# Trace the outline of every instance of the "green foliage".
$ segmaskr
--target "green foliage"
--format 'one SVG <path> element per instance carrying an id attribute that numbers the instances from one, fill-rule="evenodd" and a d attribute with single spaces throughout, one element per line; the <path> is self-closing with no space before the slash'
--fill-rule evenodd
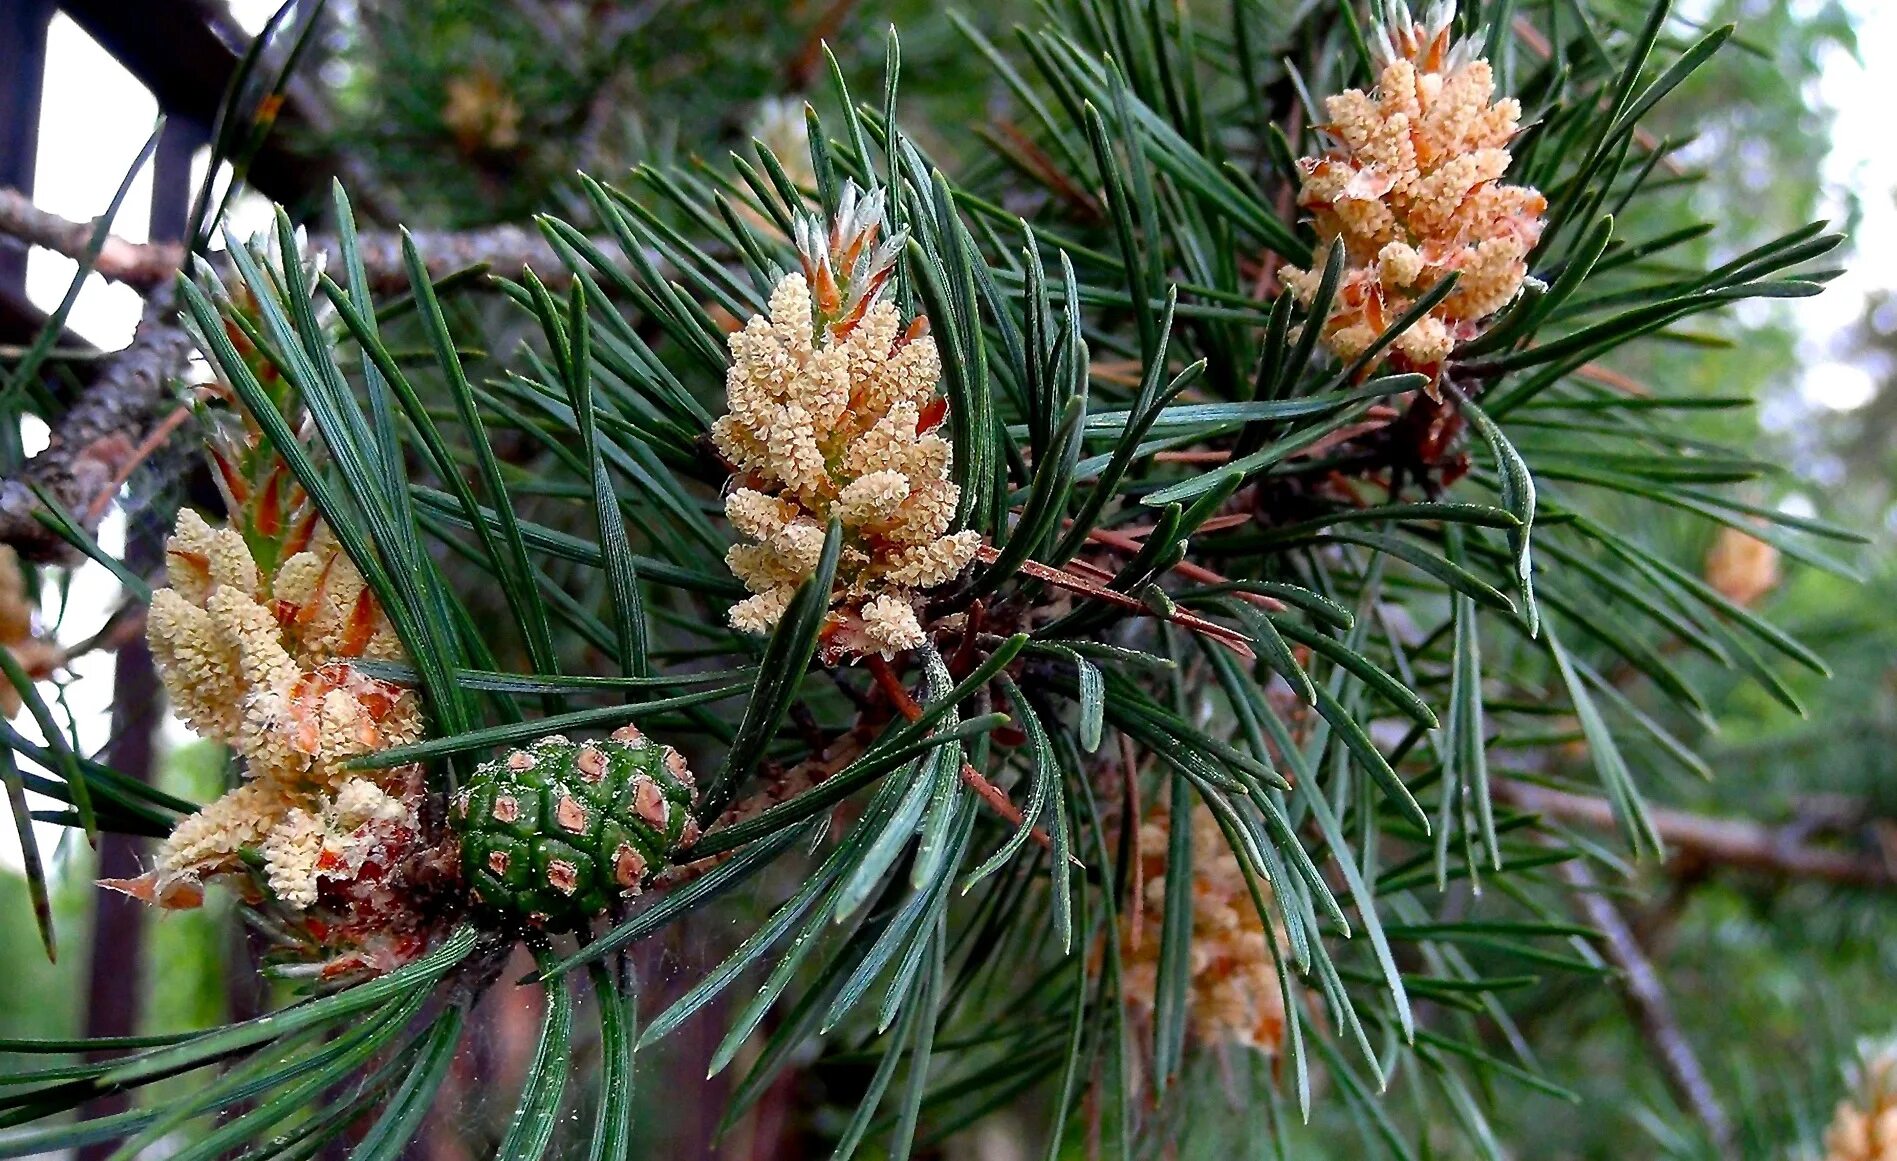
<path id="1" fill-rule="evenodd" d="M 821 83 L 825 45 L 855 69 L 873 67 L 883 56 L 882 30 L 892 22 L 912 31 L 905 45 L 911 67 L 931 79 L 918 100 L 924 124 L 951 125 L 978 118 L 988 79 L 983 63 L 970 57 L 930 4 L 904 0 L 874 6 L 677 4 L 623 5 L 603 10 L 581 3 L 523 4 L 505 0 L 369 0 L 338 24 L 325 45 L 340 113 L 333 142 L 387 178 L 401 212 L 443 227 L 466 227 L 525 218 L 555 208 L 585 217 L 584 203 L 570 180 L 576 168 L 614 180 L 631 168 L 656 160 L 684 162 L 747 142 L 769 124 L 769 103 L 779 101 L 794 126 L 803 96 Z M 1009 4 L 983 11 L 983 27 L 1005 29 Z"/>
<path id="2" fill-rule="evenodd" d="M 1550 0 L 1467 5 L 1463 27 L 1486 28 L 1531 120 L 1511 176 L 1544 189 L 1553 207 L 1528 293 L 1450 363 L 1436 398 L 1423 377 L 1372 369 L 1427 297 L 1350 365 L 1324 353 L 1310 313 L 1263 275 L 1322 246 L 1287 210 L 1295 159 L 1323 146 L 1292 105 L 1366 80 L 1363 31 L 1349 6 L 1235 3 L 1211 13 L 1129 0 L 1067 0 L 1006 46 L 964 27 L 1011 96 L 997 164 L 959 164 L 906 122 L 895 33 L 878 93 L 832 56 L 806 189 L 762 146 L 724 168 L 641 166 L 625 182 L 583 178 L 577 215 L 537 219 L 574 289 L 563 302 L 536 277 L 501 284 L 520 343 L 496 346 L 405 238 L 406 308 L 373 301 L 345 195 L 334 198 L 342 263 L 310 292 L 232 246 L 233 276 L 261 306 L 245 337 L 309 411 L 311 442 L 232 341 L 217 288 L 181 286 L 186 315 L 390 615 L 428 709 L 429 739 L 362 763 L 426 762 L 440 802 L 488 751 L 549 732 L 636 724 L 704 769 L 695 855 L 732 857 L 571 941 L 536 940 L 545 1024 L 500 1155 L 542 1157 L 571 1090 L 581 965 L 606 1054 L 589 1157 L 624 1155 L 633 1054 L 700 1020 L 741 980 L 763 983 L 721 1030 L 713 1072 L 743 1063 L 724 1120 L 735 1121 L 795 1062 L 834 1083 L 839 1156 L 877 1140 L 906 1157 L 1029 1092 L 1041 1094 L 1050 1157 L 1094 1135 L 1113 1156 L 1144 1155 L 1209 1101 L 1217 1055 L 1188 1035 L 1188 877 L 1170 875 L 1156 997 L 1128 997 L 1120 930 L 1142 884 L 1131 804 L 1172 798 L 1171 867 L 1197 866 L 1186 803 L 1209 808 L 1265 923 L 1288 1026 L 1275 1069 L 1245 1055 L 1228 1079 L 1285 1156 L 1316 1134 L 1406 1156 L 1497 1155 L 1525 1091 L 1567 1100 L 1517 1030 L 1520 1002 L 1596 981 L 1604 969 L 1552 868 L 1573 858 L 1615 859 L 1591 840 L 1511 808 L 1491 791 L 1501 776 L 1603 794 L 1636 855 L 1658 848 L 1645 790 L 1700 758 L 1681 738 L 1733 697 L 1796 702 L 1794 669 L 1824 667 L 1805 646 L 1701 582 L 1664 535 L 1680 521 L 1742 529 L 1824 569 L 1853 534 L 1748 499 L 1774 466 L 1694 425 L 1703 393 L 1631 393 L 1601 379 L 1598 362 L 1693 339 L 1685 325 L 1736 303 L 1816 294 L 1837 239 L 1815 224 L 1707 260 L 1658 145 L 1639 132 L 1727 41 L 1653 6 Z M 990 554 L 924 610 L 944 633 L 898 665 L 843 666 L 822 648 L 842 529 L 774 632 L 761 642 L 724 627 L 733 596 L 717 494 L 730 473 L 706 439 L 729 361 L 717 313 L 751 317 L 797 260 L 789 226 L 813 204 L 827 218 L 844 180 L 883 186 L 907 240 L 895 297 L 927 318 L 941 353 L 962 525 L 982 533 Z M 0 1088 L 0 1156 L 121 1137 L 137 1144 L 189 1127 L 185 1156 L 314 1152 L 373 1110 L 361 1156 L 396 1156 L 440 1085 L 473 998 L 499 976 L 508 939 L 461 928 L 421 962 L 246 1022 Z M 745 901 L 776 906 L 641 1031 L 618 952 L 695 910 Z M 520 48 L 521 37 L 437 3 L 372 17 L 452 26 L 437 64 Z M 515 82 L 537 139 L 571 129 L 580 112 L 552 91 L 591 65 L 572 57 Z M 81 787 L 101 787 L 102 825 L 157 808 L 74 759 L 33 783 L 87 811 Z M 57 1124 L 85 1101 L 184 1074 L 206 1079 L 178 1105 Z M 815 769 L 788 799 L 717 828 L 726 806 Z M 1507 32 L 1513 17 L 1547 33 L 1547 59 Z M 284 270 L 299 268 L 288 217 L 273 239 Z M 1021 805 L 1019 819 L 991 810 L 995 786 Z M 1217 452 L 1214 468 L 1159 452 Z"/>

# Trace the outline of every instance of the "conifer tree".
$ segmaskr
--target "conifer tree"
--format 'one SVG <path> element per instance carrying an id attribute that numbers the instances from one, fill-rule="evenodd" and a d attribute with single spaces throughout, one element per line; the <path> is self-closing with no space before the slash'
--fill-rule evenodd
<path id="1" fill-rule="evenodd" d="M 187 1034 L 107 1044 L 0 1042 L 42 1060 L 0 1079 L 0 1157 L 110 1142 L 120 1156 L 397 1158 L 424 1134 L 485 995 L 544 994 L 540 1035 L 520 1089 L 475 1097 L 512 1108 L 489 1147 L 497 1158 L 649 1156 L 635 1113 L 667 1042 L 692 1025 L 711 1038 L 727 1127 L 793 1072 L 822 1081 L 803 1133 L 837 1155 L 913 1156 L 1005 1112 L 1047 1156 L 1272 1155 L 1517 1156 L 1543 1145 L 1498 1136 L 1514 1093 L 1554 1092 L 1517 1020 L 1552 989 L 1628 985 L 1634 1019 L 1678 1095 L 1680 1149 L 1733 1155 L 1740 1132 L 1650 993 L 1639 948 L 1605 883 L 1697 837 L 1645 798 L 1655 781 L 1708 770 L 1694 744 L 1710 669 L 1789 701 L 1788 673 L 1823 661 L 1751 607 L 1782 567 L 1831 568 L 1853 532 L 1753 502 L 1745 487 L 1771 466 L 1691 424 L 1706 396 L 1624 383 L 1612 363 L 1739 303 L 1818 294 L 1840 238 L 1816 223 L 1714 264 L 1694 260 L 1711 224 L 1642 229 L 1679 183 L 1675 149 L 1644 126 L 1733 36 L 1646 1 L 1524 0 L 1211 5 L 1065 0 L 1034 10 L 1011 39 L 960 20 L 962 44 L 1006 93 L 1005 133 L 911 125 L 903 38 L 891 28 L 880 64 L 817 53 L 811 101 L 718 164 L 600 154 L 493 268 L 445 269 L 428 236 L 370 229 L 345 185 L 252 238 L 221 237 L 217 199 L 204 197 L 185 270 L 151 282 L 156 325 L 182 328 L 208 379 L 174 383 L 216 494 L 177 512 L 161 575 L 139 576 L 97 545 L 97 517 L 41 490 L 40 523 L 147 598 L 146 633 L 174 713 L 234 758 L 223 796 L 194 804 L 128 778 L 67 744 L 23 644 L 0 656 L 48 744 L 11 732 L 0 770 L 36 873 L 30 817 L 152 838 L 149 872 L 102 884 L 172 912 L 233 896 L 282 1001 L 265 1015 Z M 485 63 L 434 114 L 472 166 L 461 224 L 522 212 L 482 167 L 586 123 L 584 105 L 536 108 Z M 1653 530 L 1679 518 L 1724 538 L 1707 574 Z M 1833 1153 L 1859 1157 L 1881 1121 L 1841 1108 Z M 95 1102 L 181 1077 L 185 1095 L 95 1115 Z M 219 146 L 241 160 L 255 91 L 237 93 Z M 670 979 L 649 950 L 688 928 L 699 951 Z M 608 64 L 572 57 L 546 87 Z"/>

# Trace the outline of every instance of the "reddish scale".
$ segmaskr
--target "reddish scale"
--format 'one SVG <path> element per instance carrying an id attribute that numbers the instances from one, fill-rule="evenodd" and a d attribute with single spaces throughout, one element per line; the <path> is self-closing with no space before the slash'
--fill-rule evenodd
<path id="1" fill-rule="evenodd" d="M 935 397 L 920 411 L 916 425 L 916 431 L 918 435 L 926 434 L 941 424 L 947 416 L 948 404 L 946 397 Z"/>
<path id="2" fill-rule="evenodd" d="M 281 534 L 284 517 L 281 492 L 283 479 L 283 468 L 279 465 L 274 467 L 264 482 L 260 498 L 252 519 L 257 532 L 268 537 L 274 538 Z"/>
<path id="3" fill-rule="evenodd" d="M 287 696 L 285 714 L 292 728 L 292 745 L 300 752 L 313 755 L 320 752 L 323 706 L 328 694 L 337 691 L 346 692 L 364 712 L 357 724 L 356 740 L 366 749 L 380 749 L 385 738 L 381 727 L 389 719 L 403 693 L 399 687 L 363 675 L 347 662 L 330 662 L 298 677 Z"/>
<path id="4" fill-rule="evenodd" d="M 239 506 L 247 504 L 250 492 L 248 483 L 242 479 L 234 467 L 222 453 L 215 449 L 210 449 L 210 458 L 221 479 L 225 489 L 231 500 Z"/>
<path id="5" fill-rule="evenodd" d="M 351 612 L 340 651 L 343 656 L 356 657 L 363 655 L 376 632 L 379 607 L 372 592 L 366 585 L 358 594 Z"/>
<path id="6" fill-rule="evenodd" d="M 172 548 L 167 550 L 167 559 L 181 562 L 193 571 L 200 580 L 208 581 L 210 573 L 210 561 L 208 555 L 195 551 Z"/>
<path id="7" fill-rule="evenodd" d="M 852 269 L 862 253 L 880 233 L 881 228 L 880 223 L 873 222 L 855 236 L 850 245 L 835 257 L 835 265 L 843 269 Z M 841 221 L 832 224 L 830 244 L 833 252 L 842 241 L 840 231 Z"/>
<path id="8" fill-rule="evenodd" d="M 312 541 L 321 516 L 304 496 L 297 501 L 301 514 L 283 541 L 281 552 L 284 559 L 306 550 Z"/>
<path id="9" fill-rule="evenodd" d="M 1452 43 L 1450 26 L 1446 26 L 1435 34 L 1427 43 L 1421 41 L 1419 34 L 1427 30 L 1420 24 L 1398 34 L 1398 47 L 1413 59 L 1420 73 L 1441 73 L 1444 69 Z"/>
<path id="10" fill-rule="evenodd" d="M 236 321 L 234 317 L 225 317 L 224 322 L 224 329 L 227 337 L 240 355 L 247 355 L 253 349 L 249 337 Z"/>
<path id="11" fill-rule="evenodd" d="M 816 313 L 820 316 L 832 315 L 841 307 L 841 292 L 828 265 L 816 266 L 805 260 L 806 278 L 811 287 Z"/>
<path id="12" fill-rule="evenodd" d="M 288 602 L 279 602 L 291 609 L 291 620 L 285 623 L 285 627 L 294 627 L 300 631 L 308 626 L 322 610 L 323 605 L 322 598 L 325 593 L 335 562 L 335 556 L 326 561 L 308 600 L 299 605 Z"/>

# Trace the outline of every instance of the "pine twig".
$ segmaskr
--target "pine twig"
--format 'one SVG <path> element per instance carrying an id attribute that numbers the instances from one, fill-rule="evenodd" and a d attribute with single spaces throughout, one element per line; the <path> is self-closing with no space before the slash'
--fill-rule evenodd
<path id="1" fill-rule="evenodd" d="M 1727 866 L 1793 878 L 1809 878 L 1843 885 L 1886 888 L 1897 887 L 1897 864 L 1881 853 L 1865 854 L 1813 845 L 1805 840 L 1803 827 L 1775 827 L 1745 819 L 1721 819 L 1676 809 L 1649 807 L 1648 816 L 1676 862 Z M 1511 779 L 1496 779 L 1491 790 L 1496 800 L 1521 810 L 1602 830 L 1613 830 L 1618 825 L 1612 805 L 1601 798 L 1570 793 Z"/>
<path id="2" fill-rule="evenodd" d="M 1161 614 L 1136 598 L 1088 581 L 1068 571 L 1054 568 L 1033 560 L 1026 560 L 1018 566 L 1023 574 L 1079 596 L 1115 606 L 1135 615 L 1159 616 L 1219 643 L 1246 660 L 1256 657 L 1243 635 L 1227 627 L 1176 608 L 1168 614 Z M 999 556 L 991 546 L 983 545 L 977 552 L 977 559 L 991 565 Z M 1181 566 L 1174 567 L 1183 576 L 1195 575 L 1181 570 Z"/>
<path id="3" fill-rule="evenodd" d="M 87 253 L 95 224 L 74 221 L 41 209 L 17 189 L 0 188 L 0 235 L 11 237 L 29 246 L 37 246 L 78 261 Z M 93 270 L 109 281 L 121 282 L 143 292 L 169 279 L 182 266 L 185 248 L 177 243 L 134 243 L 110 234 L 93 264 Z"/>
<path id="4" fill-rule="evenodd" d="M 1089 541 L 1129 555 L 1138 552 L 1143 546 L 1141 542 L 1143 538 L 1121 530 L 1094 528 L 1086 535 Z M 1187 561 L 1181 561 L 1173 566 L 1172 572 L 1178 576 L 1197 583 L 1215 585 L 1230 583 L 1225 576 L 1203 566 Z M 1235 594 L 1247 602 L 1274 612 L 1283 612 L 1288 608 L 1282 601 L 1261 593 L 1241 591 Z M 1233 525 L 1219 523 L 1224 517 L 1216 517 L 1202 526 L 1200 530 L 1215 530 Z M 1248 514 L 1242 523 L 1251 521 Z"/>
<path id="5" fill-rule="evenodd" d="M 1605 894 L 1584 861 L 1572 860 L 1560 865 L 1559 872 L 1572 891 L 1588 923 L 1600 933 L 1603 953 L 1620 972 L 1624 999 L 1670 1090 L 1685 1110 L 1702 1124 L 1720 1157 L 1734 1157 L 1734 1129 L 1679 1022 L 1655 968 L 1622 915 Z"/>
<path id="6" fill-rule="evenodd" d="M 822 63 L 825 44 L 834 40 L 859 0 L 831 0 L 807 33 L 800 48 L 788 61 L 785 79 L 787 89 L 792 92 L 800 92 L 810 87 Z"/>
<path id="7" fill-rule="evenodd" d="M 513 277 L 530 268 L 549 286 L 558 289 L 571 281 L 571 271 L 537 230 L 518 224 L 505 223 L 461 231 L 415 231 L 411 234 L 432 278 L 440 278 L 471 267 L 484 266 L 494 273 Z M 71 220 L 38 208 L 21 192 L 0 186 L 0 234 L 78 260 L 86 253 L 95 224 Z M 134 243 L 112 234 L 106 239 L 93 268 L 103 277 L 147 293 L 171 279 L 185 262 L 184 248 L 176 243 Z M 362 231 L 357 242 L 373 290 L 398 292 L 408 288 L 399 231 Z M 333 236 L 319 235 L 311 239 L 312 247 L 328 255 L 332 270 L 340 267 L 340 250 Z M 616 245 L 604 238 L 596 241 L 602 252 L 613 253 Z"/>
<path id="8" fill-rule="evenodd" d="M 985 805 L 1005 820 L 1018 827 L 1025 824 L 1025 817 L 1001 788 L 995 785 L 969 763 L 963 762 L 959 773 L 961 779 Z M 880 688 L 907 720 L 914 721 L 922 716 L 923 711 L 906 689 L 887 661 L 873 652 L 866 657 L 869 670 Z M 1031 831 L 1031 838 L 1045 849 L 1052 849 L 1051 838 L 1038 826 Z"/>

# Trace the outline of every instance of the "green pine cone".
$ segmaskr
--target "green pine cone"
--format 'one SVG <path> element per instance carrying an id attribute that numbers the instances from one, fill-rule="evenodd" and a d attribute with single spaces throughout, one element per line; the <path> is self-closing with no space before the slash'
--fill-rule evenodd
<path id="1" fill-rule="evenodd" d="M 458 838 L 462 870 L 477 915 L 496 926 L 565 930 L 582 927 L 615 900 L 638 894 L 647 876 L 669 865 L 678 849 L 693 842 L 699 833 L 691 812 L 697 798 L 693 778 L 682 756 L 673 747 L 656 744 L 628 725 L 606 740 L 578 743 L 556 734 L 480 766 L 452 802 L 451 825 Z"/>

